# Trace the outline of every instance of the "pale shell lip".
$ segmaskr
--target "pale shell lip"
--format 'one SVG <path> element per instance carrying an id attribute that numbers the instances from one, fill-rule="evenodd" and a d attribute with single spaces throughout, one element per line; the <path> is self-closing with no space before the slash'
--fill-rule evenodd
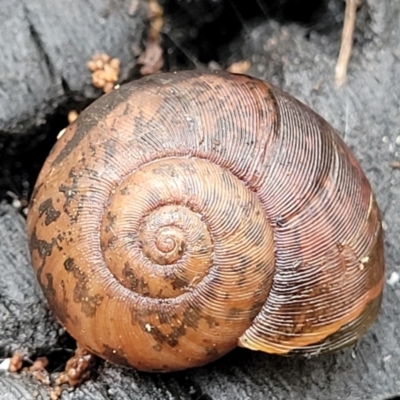
<path id="1" fill-rule="evenodd" d="M 65 128 L 61 130 L 58 134 L 56 138 L 57 138 L 58 141 L 65 133 L 67 128 Z"/>

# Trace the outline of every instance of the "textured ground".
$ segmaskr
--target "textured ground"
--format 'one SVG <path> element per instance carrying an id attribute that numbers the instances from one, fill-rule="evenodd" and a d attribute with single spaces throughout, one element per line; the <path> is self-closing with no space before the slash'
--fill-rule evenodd
<path id="1" fill-rule="evenodd" d="M 395 0 L 382 2 L 368 1 L 359 18 L 360 22 L 350 67 L 348 82 L 342 89 L 334 85 L 334 70 L 340 35 L 325 34 L 322 30 L 310 30 L 295 23 L 283 25 L 273 21 L 261 22 L 246 28 L 241 39 L 232 44 L 234 51 L 252 61 L 251 74 L 271 81 L 310 105 L 340 131 L 362 164 L 377 196 L 384 220 L 387 267 L 387 280 L 395 270 L 400 273 L 400 249 L 398 242 L 400 231 L 400 169 L 392 168 L 391 163 L 400 159 L 400 37 L 400 3 Z M 211 365 L 194 370 L 166 375 L 150 375 L 114 367 L 102 362 L 98 364 L 92 379 L 73 392 L 65 392 L 61 399 L 161 399 L 185 400 L 254 399 L 388 399 L 400 394 L 400 320 L 400 283 L 394 285 L 386 284 L 381 314 L 377 321 L 356 348 L 346 350 L 338 354 L 311 359 L 283 359 L 243 350 L 237 350 Z M 2 329 L 0 333 L 0 357 L 6 357 L 15 349 L 25 349 L 28 355 L 48 355 L 54 369 L 59 367 L 74 344 L 56 325 L 47 309 L 30 267 L 24 219 L 12 206 L 4 203 L 0 207 L 0 317 Z M 13 375 L 2 373 L 0 377 L 0 400 L 28 399 L 49 399 L 47 388 L 23 374 Z M 338 2 L 330 1 L 332 8 Z"/>

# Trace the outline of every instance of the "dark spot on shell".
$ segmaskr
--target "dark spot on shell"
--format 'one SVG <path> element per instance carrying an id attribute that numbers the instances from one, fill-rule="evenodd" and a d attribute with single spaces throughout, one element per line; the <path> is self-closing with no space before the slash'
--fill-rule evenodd
<path id="1" fill-rule="evenodd" d="M 176 315 L 171 314 L 171 312 L 169 309 L 167 313 L 163 310 L 157 310 L 157 317 L 160 324 L 166 324 L 170 325 L 172 320 L 176 319 Z"/>
<path id="2" fill-rule="evenodd" d="M 152 345 L 153 350 L 158 351 L 156 352 L 160 352 L 162 349 L 162 345 L 158 344 L 157 344 L 153 346 Z"/>
<path id="3" fill-rule="evenodd" d="M 41 281 L 41 277 L 46 260 L 47 257 L 50 256 L 53 250 L 56 245 L 58 250 L 62 250 L 62 247 L 58 245 L 58 241 L 62 241 L 62 236 L 58 235 L 56 238 L 52 238 L 52 241 L 50 242 L 45 241 L 38 238 L 36 232 L 36 227 L 30 237 L 30 249 L 32 254 L 35 249 L 38 253 L 42 261 L 41 265 L 37 268 L 37 279 L 43 287 L 45 284 Z"/>
<path id="4" fill-rule="evenodd" d="M 165 343 L 171 347 L 175 347 L 179 344 L 179 339 L 186 334 L 187 328 L 191 328 L 195 329 L 198 328 L 198 324 L 200 317 L 200 312 L 196 309 L 188 307 L 185 311 L 181 322 L 175 325 L 174 320 L 179 319 L 174 315 L 163 315 L 157 310 L 145 310 L 141 311 L 136 309 L 131 309 L 132 323 L 133 324 L 139 323 L 143 331 L 151 335 L 156 342 L 161 345 Z M 157 314 L 160 323 L 159 326 L 150 325 L 147 321 L 149 316 Z"/>
<path id="5" fill-rule="evenodd" d="M 210 328 L 214 328 L 218 326 L 219 326 L 219 324 L 215 318 L 211 316 L 205 316 L 204 319 Z"/>
<path id="6" fill-rule="evenodd" d="M 96 313 L 97 309 L 100 305 L 104 297 L 99 294 L 91 294 L 88 287 L 89 279 L 85 273 L 75 264 L 73 258 L 66 259 L 68 268 L 68 270 L 64 262 L 64 266 L 68 272 L 73 274 L 74 278 L 76 279 L 76 283 L 73 294 L 73 298 L 74 302 L 80 304 L 82 312 L 88 317 L 93 317 Z"/>
<path id="7" fill-rule="evenodd" d="M 243 275 L 238 279 L 237 284 L 239 286 L 244 286 L 247 282 L 246 276 L 244 275 Z"/>
<path id="8" fill-rule="evenodd" d="M 217 84 L 214 86 L 215 90 L 221 93 L 224 93 L 224 87 L 223 85 L 218 83 L 219 84 Z"/>
<path id="9" fill-rule="evenodd" d="M 64 266 L 65 270 L 69 272 L 70 271 L 72 270 L 75 264 L 74 263 L 74 259 L 69 257 L 64 261 Z"/>
<path id="10" fill-rule="evenodd" d="M 48 198 L 48 199 L 41 203 L 39 207 L 39 217 L 41 218 L 44 213 L 45 217 L 45 225 L 47 226 L 54 222 L 60 217 L 61 213 L 53 207 L 53 202 L 52 198 Z"/>
<path id="11" fill-rule="evenodd" d="M 126 358 L 125 354 L 124 353 L 121 349 L 114 349 L 107 345 L 108 344 L 103 344 L 103 351 L 101 355 L 103 357 L 107 360 L 108 360 L 116 364 L 129 367 L 130 365 Z"/>
<path id="12" fill-rule="evenodd" d="M 132 108 L 129 102 L 125 104 L 125 110 L 124 108 L 123 113 L 122 115 L 127 116 L 127 115 L 131 116 L 132 114 Z M 133 115 L 135 115 L 134 112 Z"/>
<path id="13" fill-rule="evenodd" d="M 165 343 L 172 347 L 176 347 L 179 342 L 179 338 L 186 334 L 186 328 L 182 325 L 176 327 L 172 327 L 171 332 L 166 334 L 162 332 L 158 327 L 151 326 L 149 329 L 144 324 L 143 330 L 151 335 L 155 341 L 161 345 Z"/>
<path id="14" fill-rule="evenodd" d="M 35 229 L 32 234 L 30 240 L 30 245 L 31 251 L 37 250 L 41 259 L 44 260 L 49 256 L 51 255 L 54 246 L 57 246 L 60 251 L 61 247 L 57 245 L 57 240 L 61 238 L 62 237 L 52 238 L 52 242 L 48 242 L 44 240 L 39 239 L 36 234 L 36 229 Z"/>
<path id="15" fill-rule="evenodd" d="M 46 273 L 46 278 L 48 282 L 47 288 L 43 288 L 43 291 L 52 310 L 62 324 L 66 324 L 68 318 L 70 320 L 70 316 L 67 310 L 68 301 L 68 297 L 67 295 L 64 281 L 61 281 L 61 289 L 62 295 L 60 294 L 57 296 L 62 300 L 56 300 L 56 292 L 53 286 L 53 278 L 50 273 Z"/>
<path id="16" fill-rule="evenodd" d="M 72 181 L 75 185 L 77 183 L 78 177 L 78 173 L 75 168 L 76 167 L 72 167 L 70 171 L 69 172 L 68 176 Z"/>
<path id="17" fill-rule="evenodd" d="M 59 187 L 59 192 L 63 193 L 66 199 L 65 206 L 69 204 L 75 197 L 77 194 L 76 187 L 74 186 L 68 186 L 64 184 L 61 184 Z"/>
<path id="18" fill-rule="evenodd" d="M 44 278 L 41 282 L 41 285 L 43 292 L 48 299 L 55 301 L 54 300 L 56 296 L 56 292 L 54 288 L 53 279 L 53 277 L 51 273 L 46 273 L 45 275 L 46 283 L 42 281 L 44 281 Z"/>
<path id="19" fill-rule="evenodd" d="M 265 261 L 259 261 L 256 263 L 255 270 L 256 271 L 260 273 L 264 272 L 262 271 L 267 271 L 267 269 L 268 263 Z"/>
<path id="20" fill-rule="evenodd" d="M 265 302 L 264 300 L 259 300 L 252 305 L 249 311 L 250 321 L 252 322 L 255 316 L 259 313 L 263 306 L 264 306 Z"/>
<path id="21" fill-rule="evenodd" d="M 122 271 L 123 276 L 128 280 L 130 289 L 135 292 L 140 294 L 144 296 L 148 296 L 150 293 L 148 284 L 147 284 L 143 278 L 138 278 L 131 267 L 129 263 L 130 262 L 125 262 L 124 267 Z"/>
<path id="22" fill-rule="evenodd" d="M 207 356 L 208 356 L 213 359 L 217 358 L 219 355 L 219 353 L 216 347 L 208 347 L 210 348 L 205 348 L 205 349 Z"/>
<path id="23" fill-rule="evenodd" d="M 94 156 L 96 153 L 96 147 L 91 143 L 90 145 L 89 143 L 89 148 L 92 156 Z"/>
<path id="24" fill-rule="evenodd" d="M 198 328 L 198 324 L 201 317 L 201 311 L 194 307 L 187 307 L 183 315 L 183 319 L 182 323 L 186 326 L 191 328 L 196 329 Z"/>
<path id="25" fill-rule="evenodd" d="M 259 86 L 259 82 L 257 80 L 247 79 L 246 79 L 243 85 L 248 87 L 247 88 L 251 91 L 258 91 L 259 89 L 258 84 Z M 245 78 L 247 78 L 246 76 Z"/>
<path id="26" fill-rule="evenodd" d="M 107 214 L 107 222 L 108 222 L 106 226 L 105 227 L 105 231 L 108 232 L 111 230 L 114 225 L 117 218 L 117 216 L 113 213 L 110 210 Z"/>
<path id="27" fill-rule="evenodd" d="M 174 275 L 173 274 L 171 281 L 172 288 L 175 290 L 178 289 L 184 289 L 188 287 L 189 283 L 189 282 L 186 277 L 181 277 Z"/>
<path id="28" fill-rule="evenodd" d="M 125 187 L 120 190 L 121 195 L 127 196 L 125 195 L 130 195 L 130 192 L 128 187 Z"/>
<path id="29" fill-rule="evenodd" d="M 339 253 L 343 253 L 344 249 L 344 247 L 341 243 L 337 243 L 336 245 L 339 252 Z"/>
<path id="30" fill-rule="evenodd" d="M 239 308 L 235 307 L 228 309 L 227 319 L 228 318 L 236 318 L 240 316 L 243 312 L 243 310 Z"/>

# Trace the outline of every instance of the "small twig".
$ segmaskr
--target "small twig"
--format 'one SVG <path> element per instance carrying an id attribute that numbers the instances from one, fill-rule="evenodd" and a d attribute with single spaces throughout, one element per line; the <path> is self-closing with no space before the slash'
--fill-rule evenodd
<path id="1" fill-rule="evenodd" d="M 400 161 L 393 161 L 389 163 L 390 167 L 394 169 L 400 169 Z"/>
<path id="2" fill-rule="evenodd" d="M 148 17 L 150 25 L 149 25 L 147 41 L 145 49 L 138 59 L 138 64 L 141 65 L 140 71 L 141 75 L 149 75 L 154 74 L 160 71 L 164 64 L 164 58 L 163 49 L 161 45 L 161 38 L 160 33 L 164 24 L 163 15 L 164 11 L 158 0 L 149 0 L 149 4 Z"/>
<path id="3" fill-rule="evenodd" d="M 341 46 L 335 72 L 336 74 L 336 82 L 338 86 L 342 86 L 346 82 L 348 65 L 351 55 L 352 48 L 353 42 L 353 36 L 355 27 L 356 15 L 357 10 L 362 4 L 364 0 L 346 0 L 346 4 L 344 22 L 341 42 Z"/>

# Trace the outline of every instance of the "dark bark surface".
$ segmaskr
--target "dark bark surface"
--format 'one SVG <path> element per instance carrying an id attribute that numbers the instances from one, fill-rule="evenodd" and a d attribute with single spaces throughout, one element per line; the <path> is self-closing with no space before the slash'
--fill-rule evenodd
<path id="1" fill-rule="evenodd" d="M 355 43 L 349 69 L 348 81 L 344 87 L 337 88 L 334 81 L 334 70 L 339 47 L 340 32 L 306 27 L 294 22 L 285 24 L 275 21 L 264 21 L 252 26 L 247 26 L 243 35 L 232 43 L 232 59 L 244 56 L 252 62 L 250 74 L 271 81 L 307 103 L 337 128 L 360 161 L 376 193 L 384 219 L 387 279 L 395 272 L 400 273 L 400 247 L 398 243 L 400 235 L 400 169 L 392 168 L 391 163 L 400 159 L 400 39 L 400 3 L 395 0 L 377 2 L 370 0 L 359 12 Z M 240 349 L 236 350 L 214 363 L 205 367 L 171 374 L 145 374 L 99 362 L 93 370 L 92 378 L 74 391 L 63 392 L 63 400 L 170 399 L 174 400 L 265 399 L 388 399 L 400 394 L 400 283 L 391 284 L 387 283 L 385 287 L 382 310 L 377 321 L 356 347 L 335 354 L 309 359 L 286 359 Z M 30 266 L 24 218 L 10 205 L 3 203 L 0 207 L 0 319 L 2 323 L 0 334 L 0 357 L 7 357 L 16 349 L 23 350 L 29 358 L 44 354 L 50 358 L 52 371 L 59 370 L 75 344 L 55 323 L 45 304 Z M 48 389 L 24 373 L 18 374 L 0 373 L 0 399 L 49 399 Z M 69 87 L 73 86 L 76 71 L 69 75 Z M 20 2 L 11 1 L 16 10 L 21 9 Z M 330 7 L 339 7 L 337 1 L 329 1 Z"/>
<path id="2" fill-rule="evenodd" d="M 91 86 L 90 72 L 86 65 L 95 53 L 104 52 L 121 59 L 123 68 L 121 76 L 125 78 L 132 67 L 139 52 L 144 29 L 145 9 L 140 1 L 134 10 L 131 0 L 87 0 L 76 2 L 52 0 L 7 0 L 0 3 L 0 134 L 23 134 L 43 124 L 48 116 L 56 110 L 58 106 L 75 96 L 76 101 L 94 98 L 100 93 Z"/>

